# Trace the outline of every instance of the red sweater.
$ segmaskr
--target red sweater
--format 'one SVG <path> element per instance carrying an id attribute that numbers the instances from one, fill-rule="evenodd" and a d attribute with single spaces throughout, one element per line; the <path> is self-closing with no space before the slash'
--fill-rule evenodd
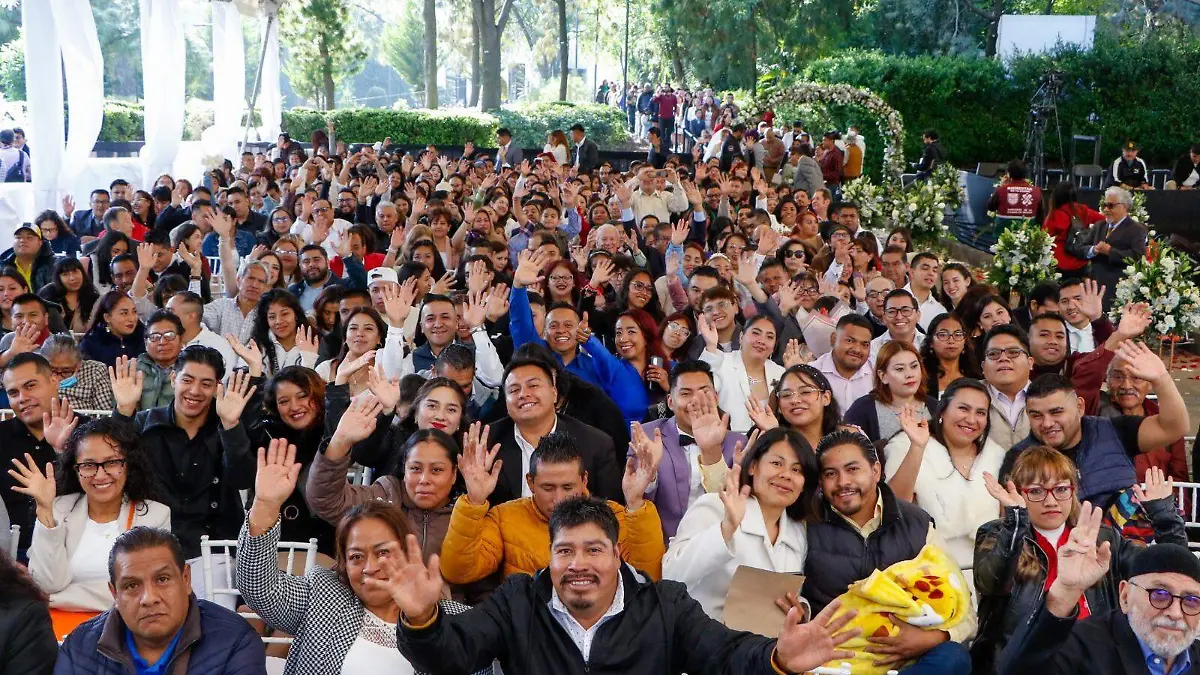
<path id="1" fill-rule="evenodd" d="M 1054 254 L 1058 267 L 1064 270 L 1073 271 L 1082 269 L 1087 265 L 1087 261 L 1078 258 L 1066 252 L 1065 247 L 1067 234 L 1071 224 L 1072 209 L 1078 218 L 1089 225 L 1106 220 L 1103 215 L 1081 204 L 1069 204 L 1055 209 L 1044 221 L 1043 229 L 1054 238 Z"/>

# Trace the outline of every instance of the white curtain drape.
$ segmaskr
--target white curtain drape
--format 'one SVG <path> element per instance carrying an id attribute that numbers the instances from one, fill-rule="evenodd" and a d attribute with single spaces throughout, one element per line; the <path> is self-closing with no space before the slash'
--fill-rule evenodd
<path id="1" fill-rule="evenodd" d="M 143 186 L 152 185 L 159 175 L 172 172 L 182 137 L 185 120 L 185 41 L 182 16 L 178 0 L 140 0 L 141 36 L 143 75 L 145 145 L 141 153 L 144 169 Z"/>
<path id="2" fill-rule="evenodd" d="M 36 209 L 58 208 L 60 197 L 82 169 L 93 149 L 103 121 L 103 62 L 93 14 L 88 0 L 41 0 L 22 3 L 26 63 L 28 140 L 38 153 L 33 172 L 34 203 Z M 65 134 L 64 77 L 66 82 L 66 100 L 70 106 L 69 136 Z"/>
<path id="3" fill-rule="evenodd" d="M 261 112 L 261 125 L 264 131 L 262 140 L 274 142 L 281 130 L 282 99 L 280 77 L 279 21 L 277 15 L 269 18 L 263 23 L 268 31 L 264 47 L 265 51 L 262 74 L 262 82 L 257 106 Z"/>
<path id="4" fill-rule="evenodd" d="M 236 159 L 238 145 L 242 135 L 241 121 L 246 105 L 246 86 L 245 53 L 240 14 L 231 1 L 215 0 L 212 4 L 214 99 L 214 124 L 212 150 L 220 152 L 225 158 Z"/>

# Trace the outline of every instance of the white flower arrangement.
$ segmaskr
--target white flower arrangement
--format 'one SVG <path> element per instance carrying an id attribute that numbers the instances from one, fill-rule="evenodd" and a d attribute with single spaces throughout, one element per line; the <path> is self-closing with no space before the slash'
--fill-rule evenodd
<path id="1" fill-rule="evenodd" d="M 1144 192 L 1140 191 L 1134 191 L 1132 195 L 1132 204 L 1128 214 L 1131 219 L 1143 225 L 1149 227 L 1149 216 L 1148 211 L 1145 205 L 1146 197 Z"/>
<path id="2" fill-rule="evenodd" d="M 893 226 L 907 228 L 915 242 L 924 247 L 935 246 L 942 240 L 949 237 L 950 232 L 946 220 L 946 215 L 956 210 L 962 204 L 963 194 L 958 182 L 958 171 L 951 164 L 944 164 L 935 170 L 929 180 L 912 183 L 906 190 L 896 185 L 885 188 L 885 214 L 891 218 Z"/>
<path id="3" fill-rule="evenodd" d="M 1122 308 L 1131 303 L 1146 303 L 1150 309 L 1152 322 L 1146 336 L 1151 343 L 1159 343 L 1185 339 L 1190 333 L 1200 330 L 1200 291 L 1195 282 L 1196 269 L 1189 257 L 1165 244 L 1151 240 L 1146 255 L 1126 267 L 1123 278 L 1118 282 L 1112 314 L 1113 321 L 1119 321 Z"/>
<path id="4" fill-rule="evenodd" d="M 885 213 L 888 201 L 886 187 L 881 185 L 875 185 L 867 174 L 843 184 L 842 189 L 842 201 L 851 202 L 858 206 L 860 222 L 863 227 L 873 230 L 879 230 L 886 226 L 886 217 Z"/>
<path id="5" fill-rule="evenodd" d="M 1053 238 L 1036 223 L 1030 220 L 1024 220 L 1013 224 L 1002 233 L 991 250 L 994 256 L 991 266 L 987 269 L 986 281 L 993 285 L 1005 296 L 1015 291 L 1026 297 L 1037 283 L 1049 280 L 1057 281 L 1060 276 L 1057 272 L 1053 252 Z"/>

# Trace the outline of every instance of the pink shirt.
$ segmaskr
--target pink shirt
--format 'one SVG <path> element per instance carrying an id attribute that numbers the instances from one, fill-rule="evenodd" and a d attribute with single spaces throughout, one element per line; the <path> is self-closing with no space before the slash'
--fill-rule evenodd
<path id="1" fill-rule="evenodd" d="M 810 364 L 826 376 L 830 383 L 834 400 L 838 403 L 840 413 L 844 413 L 855 400 L 871 392 L 873 388 L 872 363 L 870 359 L 849 379 L 843 377 L 838 371 L 834 363 L 832 351 L 824 354 Z"/>

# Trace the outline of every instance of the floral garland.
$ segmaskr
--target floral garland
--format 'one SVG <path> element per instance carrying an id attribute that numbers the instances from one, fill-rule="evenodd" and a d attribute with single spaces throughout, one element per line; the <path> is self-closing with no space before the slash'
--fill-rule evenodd
<path id="1" fill-rule="evenodd" d="M 805 104 L 820 103 L 842 105 L 860 105 L 877 118 L 879 133 L 886 143 L 884 150 L 883 173 L 886 182 L 899 184 L 901 175 L 906 169 L 903 150 L 904 133 L 902 116 L 873 91 L 846 84 L 825 84 L 804 82 L 769 94 L 760 102 L 763 108 L 775 108 L 784 103 Z"/>
<path id="2" fill-rule="evenodd" d="M 1015 291 L 1026 297 L 1038 283 L 1049 280 L 1057 281 L 1060 276 L 1056 270 L 1053 252 L 1053 237 L 1032 220 L 1027 219 L 1014 223 L 1003 232 L 991 249 L 994 257 L 985 279 L 999 290 L 1004 297 Z"/>

